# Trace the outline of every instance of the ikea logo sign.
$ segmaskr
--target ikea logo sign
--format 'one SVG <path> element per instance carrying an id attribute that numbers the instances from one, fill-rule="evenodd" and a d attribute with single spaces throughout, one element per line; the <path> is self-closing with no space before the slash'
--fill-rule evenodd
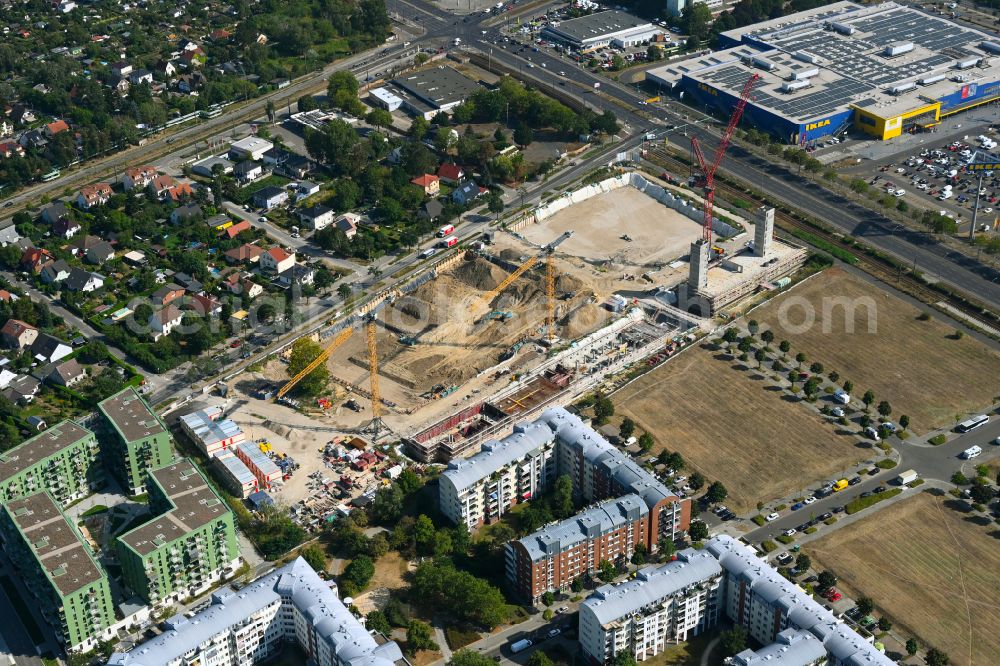
<path id="1" fill-rule="evenodd" d="M 805 128 L 807 132 L 808 131 L 818 129 L 830 125 L 831 121 L 829 119 L 825 119 L 825 120 L 807 124 Z"/>
<path id="2" fill-rule="evenodd" d="M 968 171 L 993 171 L 995 170 L 1000 171 L 1000 163 L 994 162 L 987 163 L 978 163 L 970 164 L 966 167 Z"/>
<path id="3" fill-rule="evenodd" d="M 715 89 L 703 83 L 699 83 L 698 88 L 704 92 L 708 93 L 714 96 L 718 96 L 718 91 Z"/>

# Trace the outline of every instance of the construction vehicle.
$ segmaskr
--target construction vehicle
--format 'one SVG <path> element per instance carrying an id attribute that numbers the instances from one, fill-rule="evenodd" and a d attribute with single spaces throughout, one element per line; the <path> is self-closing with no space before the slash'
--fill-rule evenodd
<path id="1" fill-rule="evenodd" d="M 692 137 L 691 145 L 701 172 L 695 176 L 695 184 L 703 188 L 704 196 L 703 242 L 711 247 L 714 199 L 715 190 L 714 185 L 714 177 L 749 100 L 753 87 L 761 77 L 759 73 L 754 72 L 745 83 L 741 92 L 739 101 L 719 142 L 714 155 L 713 160 L 710 164 L 706 162 L 699 142 L 696 137 Z"/>
<path id="2" fill-rule="evenodd" d="M 501 354 L 499 361 L 505 361 L 513 358 L 520 349 L 524 344 L 524 340 L 519 340 Z"/>
<path id="3" fill-rule="evenodd" d="M 487 314 L 486 319 L 493 320 L 506 321 L 514 317 L 514 312 L 509 311 L 494 310 Z"/>
<path id="4" fill-rule="evenodd" d="M 401 336 L 398 338 L 398 342 L 406 346 L 414 346 L 419 343 L 416 338 L 408 336 Z"/>

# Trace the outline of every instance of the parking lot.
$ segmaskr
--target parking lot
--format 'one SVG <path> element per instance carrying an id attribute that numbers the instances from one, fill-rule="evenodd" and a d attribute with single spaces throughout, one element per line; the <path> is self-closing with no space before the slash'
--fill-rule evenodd
<path id="1" fill-rule="evenodd" d="M 992 126 L 977 135 L 967 135 L 962 138 L 934 146 L 923 146 L 911 153 L 897 156 L 894 160 L 875 167 L 875 175 L 868 179 L 868 184 L 920 208 L 934 211 L 957 220 L 959 232 L 968 230 L 976 200 L 978 185 L 978 174 L 967 171 L 966 166 L 978 151 L 991 154 L 997 149 L 997 126 Z M 980 189 L 979 232 L 991 231 L 996 224 L 997 212 L 1000 208 L 1000 175 L 987 172 Z"/>

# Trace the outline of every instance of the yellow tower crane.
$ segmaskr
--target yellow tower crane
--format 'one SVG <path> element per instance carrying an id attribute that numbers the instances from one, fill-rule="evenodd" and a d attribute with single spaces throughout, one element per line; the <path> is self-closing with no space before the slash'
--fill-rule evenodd
<path id="1" fill-rule="evenodd" d="M 546 284 L 547 306 L 547 337 L 550 342 L 556 340 L 555 329 L 555 271 L 553 259 L 554 250 L 550 249 L 547 251 L 546 264 Z"/>
<path id="2" fill-rule="evenodd" d="M 351 337 L 353 330 L 352 328 L 346 328 L 337 335 L 322 351 L 317 357 L 298 373 L 287 382 L 277 393 L 277 398 L 282 398 L 300 381 L 327 360 L 332 353 Z"/>
<path id="3" fill-rule="evenodd" d="M 366 327 L 367 348 L 370 376 L 370 386 L 372 413 L 372 420 L 363 428 L 363 432 L 370 433 L 373 444 L 378 441 L 380 436 L 391 431 L 387 424 L 381 418 L 382 409 L 378 370 L 377 343 L 377 324 L 376 314 L 373 312 L 368 315 Z"/>

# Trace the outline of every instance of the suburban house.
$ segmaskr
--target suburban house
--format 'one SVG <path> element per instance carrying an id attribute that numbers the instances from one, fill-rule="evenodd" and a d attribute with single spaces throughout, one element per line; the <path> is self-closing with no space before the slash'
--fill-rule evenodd
<path id="1" fill-rule="evenodd" d="M 176 185 L 176 181 L 169 175 L 159 175 L 151 179 L 147 185 L 147 189 L 152 196 L 161 199 L 165 197 L 168 190 Z"/>
<path id="2" fill-rule="evenodd" d="M 312 168 L 312 163 L 306 158 L 278 147 L 275 147 L 264 153 L 263 158 L 264 163 L 273 167 L 274 172 L 291 178 L 300 179 L 305 177 Z"/>
<path id="3" fill-rule="evenodd" d="M 125 190 L 129 191 L 145 189 L 152 180 L 156 178 L 157 174 L 155 167 L 147 165 L 143 166 L 131 167 L 125 170 L 125 174 L 123 181 Z"/>
<path id="4" fill-rule="evenodd" d="M 69 275 L 65 280 L 63 285 L 65 289 L 74 292 L 93 292 L 103 287 L 106 279 L 100 274 L 73 267 Z"/>
<path id="5" fill-rule="evenodd" d="M 26 375 L 18 377 L 10 383 L 7 389 L 3 391 L 2 395 L 11 402 L 25 404 L 30 403 L 38 392 L 40 384 L 38 380 L 33 377 Z"/>
<path id="6" fill-rule="evenodd" d="M 159 60 L 154 67 L 154 71 L 165 79 L 169 79 L 175 75 L 177 70 L 174 64 L 167 60 Z"/>
<path id="7" fill-rule="evenodd" d="M 147 261 L 145 254 L 139 251 L 133 250 L 122 255 L 122 259 L 127 263 L 133 266 L 138 267 L 146 265 Z"/>
<path id="8" fill-rule="evenodd" d="M 157 305 L 167 305 L 182 297 L 185 292 L 184 288 L 176 284 L 171 283 L 164 286 L 155 291 L 152 295 L 153 302 Z"/>
<path id="9" fill-rule="evenodd" d="M 306 226 L 317 231 L 325 228 L 334 221 L 335 214 L 334 210 L 322 205 L 316 205 L 298 210 L 297 214 L 301 222 Z"/>
<path id="10" fill-rule="evenodd" d="M 79 207 L 85 210 L 89 209 L 94 206 L 106 204 L 114 192 L 108 183 L 102 182 L 82 187 L 78 195 L 76 202 Z"/>
<path id="11" fill-rule="evenodd" d="M 296 263 L 290 268 L 280 273 L 277 277 L 277 284 L 281 287 L 286 289 L 290 287 L 294 284 L 298 284 L 304 286 L 310 286 L 314 284 L 315 280 L 315 270 L 303 264 Z"/>
<path id="12" fill-rule="evenodd" d="M 55 223 L 60 218 L 69 216 L 70 211 L 63 201 L 58 201 L 50 204 L 44 208 L 41 213 L 41 217 L 42 221 L 51 225 Z"/>
<path id="13" fill-rule="evenodd" d="M 31 247 L 24 250 L 19 265 L 25 270 L 38 274 L 47 263 L 53 259 L 52 254 L 47 250 L 39 248 Z"/>
<path id="14" fill-rule="evenodd" d="M 132 71 L 128 76 L 129 84 L 136 85 L 144 84 L 151 85 L 153 82 L 153 75 L 151 71 L 143 69 Z"/>
<path id="15" fill-rule="evenodd" d="M 297 186 L 298 199 L 303 199 L 313 195 L 319 193 L 320 188 L 319 184 L 309 181 L 300 181 Z"/>
<path id="16" fill-rule="evenodd" d="M 4 141 L 0 143 L 0 157 L 9 158 L 16 156 L 20 157 L 24 157 L 26 153 L 23 146 L 14 141 Z"/>
<path id="17" fill-rule="evenodd" d="M 437 174 L 438 178 L 445 183 L 454 185 L 457 184 L 465 178 L 466 174 L 464 170 L 459 166 L 452 163 L 446 163 L 439 166 Z"/>
<path id="18" fill-rule="evenodd" d="M 274 148 L 274 144 L 266 139 L 256 136 L 251 136 L 235 142 L 231 144 L 229 151 L 230 160 L 260 160 L 266 152 Z"/>
<path id="19" fill-rule="evenodd" d="M 110 64 L 110 69 L 112 74 L 119 77 L 126 77 L 133 72 L 133 66 L 128 62 L 124 60 L 120 60 Z"/>
<path id="20" fill-rule="evenodd" d="M 175 327 L 180 325 L 182 320 L 183 315 L 182 311 L 173 305 L 167 305 L 150 316 L 149 324 L 150 328 L 150 334 L 155 341 L 169 334 Z"/>
<path id="21" fill-rule="evenodd" d="M 338 217 L 335 223 L 336 224 L 336 228 L 343 232 L 349 240 L 357 234 L 357 227 L 360 222 L 360 216 L 354 213 L 345 213 Z"/>
<path id="22" fill-rule="evenodd" d="M 234 167 L 233 163 L 229 160 L 223 157 L 215 156 L 209 156 L 194 163 L 191 168 L 193 173 L 208 178 L 212 178 L 216 175 L 216 171 L 221 170 L 222 175 L 227 175 L 233 173 Z"/>
<path id="23" fill-rule="evenodd" d="M 45 125 L 45 133 L 47 137 L 51 138 L 58 134 L 70 130 L 68 125 L 64 120 L 60 119 Z"/>
<path id="24" fill-rule="evenodd" d="M 61 282 L 70 276 L 71 268 L 66 261 L 60 259 L 49 263 L 41 270 L 41 277 L 43 281 L 48 284 L 53 284 Z"/>
<path id="25" fill-rule="evenodd" d="M 53 370 L 48 376 L 48 381 L 61 386 L 70 387 L 78 383 L 86 378 L 86 373 L 84 369 L 76 359 L 71 359 L 55 366 Z"/>
<path id="26" fill-rule="evenodd" d="M 190 309 L 202 315 L 213 316 L 218 316 L 222 310 L 222 305 L 220 301 L 213 296 L 204 294 L 197 294 L 190 297 L 187 302 Z"/>
<path id="27" fill-rule="evenodd" d="M 273 186 L 269 186 L 263 188 L 255 193 L 252 199 L 255 206 L 259 208 L 270 209 L 288 202 L 288 194 L 285 189 Z"/>
<path id="28" fill-rule="evenodd" d="M 252 300 L 264 293 L 264 287 L 248 279 L 244 279 L 239 283 L 240 293 L 248 299 Z"/>
<path id="29" fill-rule="evenodd" d="M 173 282 L 184 288 L 187 292 L 196 293 L 203 290 L 203 284 L 191 275 L 183 272 L 178 272 L 173 275 Z"/>
<path id="30" fill-rule="evenodd" d="M 437 200 L 429 200 L 422 205 L 417 214 L 419 219 L 421 218 L 433 220 L 439 218 L 443 213 L 443 205 Z"/>
<path id="31" fill-rule="evenodd" d="M 481 187 L 472 180 L 466 180 L 459 184 L 451 194 L 452 201 L 456 204 L 462 206 L 467 206 L 480 196 L 486 193 L 489 190 Z"/>
<path id="32" fill-rule="evenodd" d="M 22 349 L 31 345 L 37 339 L 39 332 L 37 328 L 20 320 L 13 319 L 8 320 L 0 330 L 0 337 L 6 347 L 17 349 Z"/>
<path id="33" fill-rule="evenodd" d="M 440 177 L 430 174 L 425 174 L 409 181 L 413 184 L 423 189 L 425 195 L 433 197 L 438 195 L 440 192 Z"/>
<path id="34" fill-rule="evenodd" d="M 188 203 L 180 206 L 172 211 L 170 218 L 171 223 L 175 224 L 188 221 L 202 217 L 203 213 L 201 206 L 195 203 Z"/>
<path id="35" fill-rule="evenodd" d="M 210 227 L 220 231 L 228 226 L 232 225 L 232 220 L 226 213 L 221 213 L 205 219 L 205 224 Z"/>
<path id="36" fill-rule="evenodd" d="M 52 224 L 52 234 L 66 239 L 70 239 L 82 230 L 82 226 L 78 222 L 68 217 L 62 217 Z"/>
<path id="37" fill-rule="evenodd" d="M 166 195 L 172 202 L 177 202 L 186 197 L 192 197 L 194 192 L 190 183 L 177 183 L 166 191 Z"/>
<path id="38" fill-rule="evenodd" d="M 60 360 L 68 356 L 72 353 L 72 347 L 55 337 L 44 333 L 40 333 L 32 344 L 30 349 L 33 357 L 41 363 L 52 363 Z"/>
<path id="39" fill-rule="evenodd" d="M 234 168 L 234 176 L 239 183 L 244 184 L 250 183 L 260 178 L 264 175 L 263 167 L 258 163 L 249 160 L 245 160 L 238 163 Z"/>
<path id="40" fill-rule="evenodd" d="M 97 265 L 104 263 L 114 257 L 114 250 L 112 245 L 108 242 L 98 237 L 91 235 L 86 235 L 70 245 L 70 250 L 74 256 L 83 258 L 89 263 Z"/>
<path id="41" fill-rule="evenodd" d="M 288 252 L 280 247 L 273 247 L 264 252 L 260 257 L 260 264 L 263 271 L 274 274 L 278 274 L 282 273 L 295 265 L 295 254 Z"/>
<path id="42" fill-rule="evenodd" d="M 243 263 L 254 263 L 258 261 L 264 250 L 258 246 L 250 243 L 247 243 L 237 248 L 226 251 L 224 255 L 227 261 L 232 264 Z"/>
<path id="43" fill-rule="evenodd" d="M 222 230 L 222 234 L 225 238 L 230 240 L 237 237 L 242 232 L 251 230 L 252 228 L 248 220 L 242 220 Z"/>

